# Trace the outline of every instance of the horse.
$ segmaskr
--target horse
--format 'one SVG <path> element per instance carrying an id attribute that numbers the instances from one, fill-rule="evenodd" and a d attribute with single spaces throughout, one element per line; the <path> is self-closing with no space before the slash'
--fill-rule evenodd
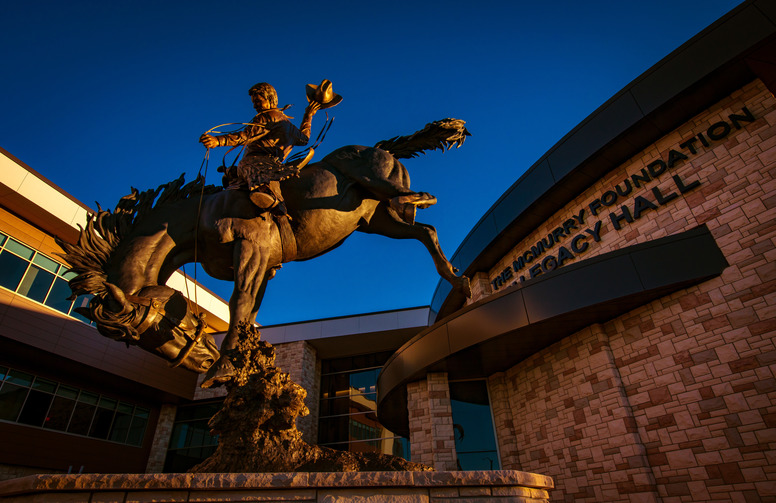
<path id="1" fill-rule="evenodd" d="M 93 320 L 101 334 L 117 340 L 138 345 L 167 359 L 170 363 L 200 373 L 209 372 L 205 386 L 225 381 L 234 371 L 228 358 L 221 354 L 236 347 L 239 340 L 239 324 L 255 320 L 267 283 L 283 263 L 313 259 L 339 246 L 355 231 L 377 234 L 396 239 L 415 239 L 425 245 L 441 277 L 466 296 L 472 296 L 468 277 L 460 276 L 441 250 L 434 226 L 414 221 L 415 208 L 424 208 L 437 202 L 433 195 L 411 191 L 408 171 L 398 159 L 412 157 L 425 150 L 457 148 L 469 134 L 461 120 L 447 119 L 430 124 L 415 134 L 380 142 L 374 147 L 344 146 L 300 170 L 298 175 L 280 182 L 289 217 L 277 217 L 253 204 L 247 191 L 205 185 L 201 176 L 186 185 L 183 177 L 142 193 L 133 188 L 131 194 L 121 199 L 113 213 L 100 209 L 89 217 L 76 245 L 58 241 L 75 276 L 69 283 L 74 295 L 93 294 L 90 305 L 78 312 Z M 183 295 L 164 284 L 178 268 L 196 261 L 211 277 L 235 282 L 229 302 L 229 327 L 219 351 L 203 320 Z"/>

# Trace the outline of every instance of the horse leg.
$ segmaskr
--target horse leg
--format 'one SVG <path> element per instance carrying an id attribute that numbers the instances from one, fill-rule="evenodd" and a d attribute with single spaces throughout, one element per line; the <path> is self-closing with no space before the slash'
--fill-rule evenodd
<path id="1" fill-rule="evenodd" d="M 384 204 L 380 204 L 367 224 L 362 225 L 358 230 L 362 232 L 382 235 L 394 239 L 414 239 L 420 241 L 428 250 L 433 260 L 439 275 L 450 283 L 454 289 L 464 294 L 467 298 L 471 297 L 470 280 L 465 276 L 457 276 L 455 269 L 445 256 L 439 244 L 436 230 L 433 226 L 416 222 L 408 223 L 400 218 L 395 212 L 388 209 Z"/>
<path id="2" fill-rule="evenodd" d="M 234 369 L 229 359 L 224 353 L 235 348 L 239 342 L 238 324 L 242 322 L 252 323 L 255 319 L 256 306 L 262 293 L 267 269 L 268 253 L 257 244 L 244 239 L 240 239 L 235 242 L 233 255 L 235 272 L 233 293 L 229 302 L 230 319 L 229 327 L 221 347 L 221 357 L 208 371 L 202 387 L 209 387 L 227 381 L 234 373 Z"/>

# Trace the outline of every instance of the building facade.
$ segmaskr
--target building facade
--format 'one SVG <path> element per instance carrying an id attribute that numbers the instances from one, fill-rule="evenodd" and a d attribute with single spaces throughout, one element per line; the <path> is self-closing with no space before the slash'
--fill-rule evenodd
<path id="1" fill-rule="evenodd" d="M 378 413 L 385 426 L 409 437 L 414 460 L 453 470 L 459 461 L 454 403 L 460 384 L 478 382 L 486 389 L 501 467 L 545 474 L 555 478 L 554 501 L 770 501 L 776 499 L 776 306 L 776 37 L 776 10 L 771 2 L 747 2 L 680 47 L 608 101 L 551 149 L 497 201 L 465 239 L 452 263 L 475 279 L 475 297 L 466 303 L 441 283 L 432 301 L 431 326 L 398 350 L 384 366 L 378 382 Z"/>

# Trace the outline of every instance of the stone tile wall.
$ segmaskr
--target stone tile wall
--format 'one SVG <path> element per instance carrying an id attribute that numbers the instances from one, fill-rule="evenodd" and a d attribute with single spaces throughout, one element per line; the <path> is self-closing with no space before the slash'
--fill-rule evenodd
<path id="1" fill-rule="evenodd" d="M 490 274 L 493 279 L 525 250 L 584 208 L 585 223 L 577 232 L 601 222 L 599 243 L 588 237 L 589 248 L 573 261 L 707 224 L 730 265 L 721 276 L 657 300 L 599 326 L 587 327 L 489 380 L 503 468 L 529 470 L 554 476 L 557 486 L 551 499 L 569 501 L 776 501 L 776 217 L 776 100 L 760 81 L 754 81 L 652 145 L 592 186 L 520 244 Z M 608 191 L 626 191 L 625 181 L 657 159 L 667 162 L 674 156 L 675 167 L 592 216 L 589 205 Z M 756 117 L 717 142 L 708 138 L 720 120 L 731 124 L 730 114 L 738 114 L 744 106 Z M 643 215 L 631 222 L 621 218 L 618 231 L 610 214 L 623 215 L 622 205 L 634 212 L 637 195 L 656 206 L 641 202 Z M 696 181 L 701 184 L 682 195 L 672 175 L 678 175 L 685 188 Z M 665 197 L 676 192 L 677 196 L 659 204 L 654 187 Z M 694 137 L 695 154 L 680 145 Z M 710 144 L 704 147 L 699 134 Z M 548 253 L 558 253 L 558 244 Z"/>
<path id="2" fill-rule="evenodd" d="M 146 473 L 162 473 L 170 441 L 173 425 L 177 410 L 177 406 L 173 404 L 161 404 L 160 413 L 153 439 L 146 469 Z"/>
<path id="3" fill-rule="evenodd" d="M 106 475 L 58 476 L 54 475 L 32 476 L 10 481 L 0 482 L 0 501 L 12 501 L 20 503 L 121 502 L 131 503 L 240 502 L 278 501 L 357 503 L 398 503 L 457 502 L 478 503 L 509 502 L 520 503 L 547 502 L 547 489 L 552 487 L 553 481 L 549 477 L 524 472 L 503 470 L 487 472 L 411 472 L 311 473 L 223 474 Z"/>
<path id="4" fill-rule="evenodd" d="M 449 386 L 446 373 L 429 373 L 426 379 L 408 384 L 408 403 L 411 455 L 411 461 L 429 465 L 440 471 L 457 470 L 457 460 L 455 452 L 454 434 Z"/>
<path id="5" fill-rule="evenodd" d="M 294 342 L 274 345 L 276 354 L 276 366 L 289 374 L 292 380 L 304 388 L 307 392 L 305 403 L 310 411 L 309 416 L 297 418 L 297 427 L 301 432 L 305 441 L 312 444 L 317 444 L 320 393 L 320 379 L 321 371 L 315 348 L 305 341 Z"/>

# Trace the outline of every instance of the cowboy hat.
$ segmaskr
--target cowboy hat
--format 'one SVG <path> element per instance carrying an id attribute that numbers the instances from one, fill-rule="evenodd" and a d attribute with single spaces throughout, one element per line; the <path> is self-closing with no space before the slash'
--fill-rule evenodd
<path id="1" fill-rule="evenodd" d="M 307 101 L 312 102 L 314 101 L 321 104 L 321 109 L 329 108 L 339 104 L 342 100 L 341 96 L 333 92 L 332 86 L 332 82 L 327 79 L 324 79 L 319 86 L 308 84 L 306 86 Z"/>

